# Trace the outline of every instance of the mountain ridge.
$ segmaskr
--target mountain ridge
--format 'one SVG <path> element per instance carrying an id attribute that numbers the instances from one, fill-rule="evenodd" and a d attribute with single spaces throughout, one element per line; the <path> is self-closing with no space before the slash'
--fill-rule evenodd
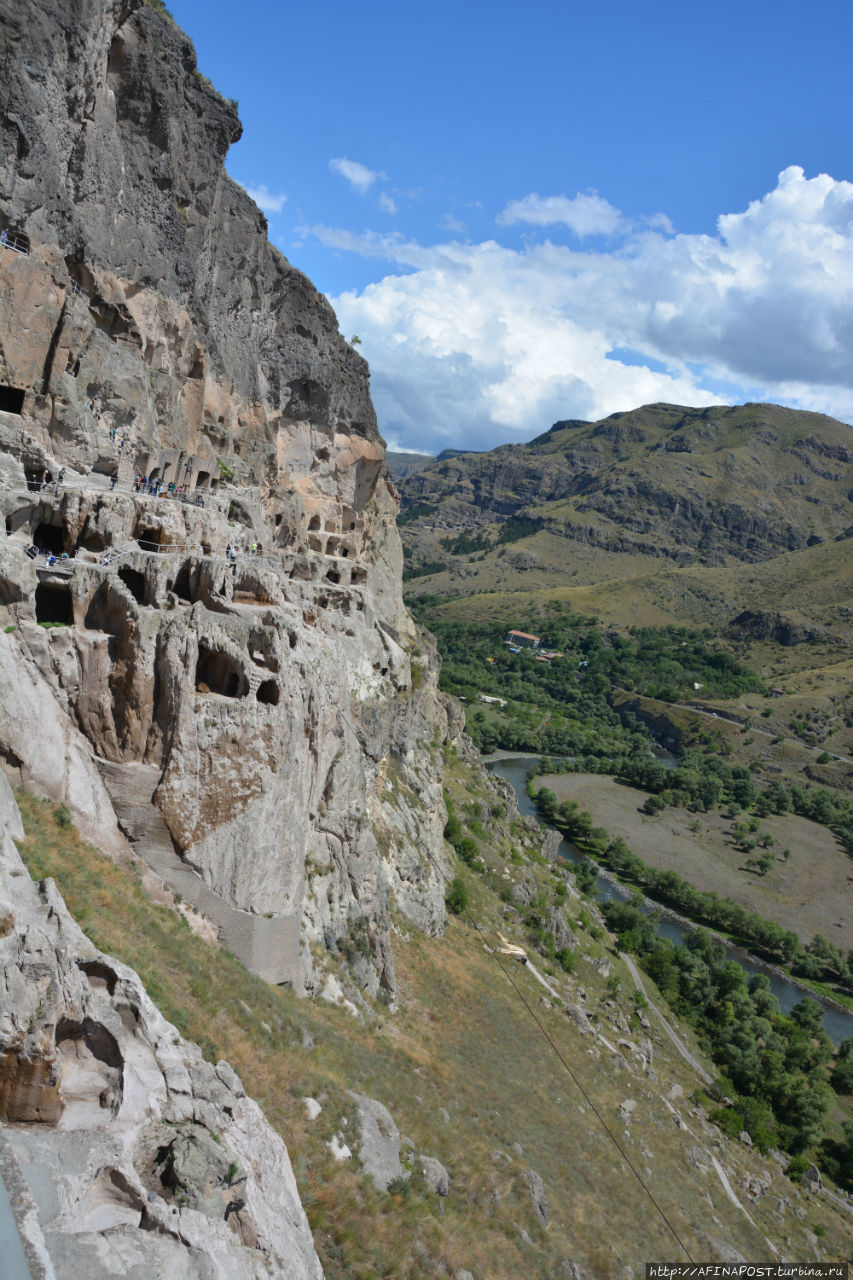
<path id="1" fill-rule="evenodd" d="M 606 551 L 618 577 L 620 557 L 665 558 L 681 565 L 758 561 L 844 535 L 853 520 L 853 428 L 826 416 L 762 403 L 697 409 L 655 403 L 594 422 L 559 422 L 526 445 L 505 445 L 488 452 L 430 464 L 399 482 L 402 504 L 401 524 L 410 572 L 432 562 L 460 563 L 444 539 L 465 532 L 478 534 L 488 555 L 512 542 L 515 553 L 525 550 L 536 533 L 549 535 L 565 544 L 563 571 L 577 543 Z M 554 586 L 562 579 L 559 567 L 553 573 Z M 530 551 L 548 562 L 538 547 Z"/>

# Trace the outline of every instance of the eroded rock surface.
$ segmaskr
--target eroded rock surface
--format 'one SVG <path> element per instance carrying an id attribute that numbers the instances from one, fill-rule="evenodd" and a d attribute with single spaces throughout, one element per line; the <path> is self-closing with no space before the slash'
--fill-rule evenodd
<path id="1" fill-rule="evenodd" d="M 234 111 L 197 72 L 189 38 L 142 0 L 23 0 L 8 17 L 4 69 L 10 96 L 0 158 L 0 222 L 9 233 L 0 253 L 0 499 L 6 540 L 0 539 L 0 624 L 17 629 L 0 637 L 0 753 L 12 775 L 67 803 L 82 832 L 108 850 L 129 843 L 189 903 L 213 922 L 227 946 L 266 979 L 306 991 L 316 986 L 312 949 L 344 950 L 362 987 L 395 993 L 389 930 L 392 901 L 418 926 L 435 933 L 444 928 L 440 747 L 448 731 L 430 642 L 419 636 L 403 605 L 396 495 L 385 467 L 364 361 L 342 337 L 327 301 L 267 242 L 265 218 L 222 165 L 240 127 Z M 27 557 L 32 546 L 55 554 L 57 564 Z"/>
<path id="2" fill-rule="evenodd" d="M 156 1011 L 134 971 L 96 950 L 69 916 L 53 882 L 32 883 L 12 841 L 23 833 L 17 807 L 6 779 L 0 774 L 0 1035 L 0 1139 L 6 1168 L 14 1167 L 19 1211 L 29 1208 L 20 1225 L 36 1256 L 49 1259 L 57 1280 L 108 1280 L 119 1275 L 164 1275 L 191 1280 L 256 1280 L 273 1275 L 318 1280 L 322 1274 L 285 1147 L 226 1062 L 212 1066 Z"/>

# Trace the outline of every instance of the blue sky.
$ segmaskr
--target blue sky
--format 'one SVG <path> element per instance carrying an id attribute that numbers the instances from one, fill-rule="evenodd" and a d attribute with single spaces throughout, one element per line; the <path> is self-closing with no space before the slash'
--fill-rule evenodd
<path id="1" fill-rule="evenodd" d="M 653 1 L 481 3 L 276 5 L 253 0 L 170 0 L 170 9 L 196 45 L 200 68 L 226 96 L 238 98 L 245 133 L 228 157 L 228 170 L 266 208 L 272 241 L 334 302 L 344 335 L 360 335 L 381 428 L 391 446 L 435 452 L 446 446 L 480 448 L 531 438 L 560 417 L 592 418 L 656 399 L 692 404 L 764 398 L 853 419 L 853 167 L 849 68 L 853 39 L 853 7 L 848 0 L 721 0 L 713 5 Z"/>

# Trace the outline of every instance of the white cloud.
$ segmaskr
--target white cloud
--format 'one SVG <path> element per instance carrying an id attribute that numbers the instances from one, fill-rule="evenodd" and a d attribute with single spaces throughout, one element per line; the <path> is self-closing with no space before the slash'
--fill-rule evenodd
<path id="1" fill-rule="evenodd" d="M 343 157 L 330 159 L 330 169 L 347 180 L 355 190 L 363 194 L 378 180 L 385 177 L 385 174 L 378 171 L 374 171 L 360 163 Z"/>
<path id="2" fill-rule="evenodd" d="M 382 193 L 379 198 L 379 205 L 382 210 L 392 215 L 397 213 L 397 205 L 393 198 L 386 193 Z"/>
<path id="3" fill-rule="evenodd" d="M 569 198 L 562 196 L 542 197 L 536 194 L 527 195 L 521 200 L 511 201 L 495 220 L 500 225 L 512 225 L 518 223 L 525 223 L 538 226 L 566 225 L 579 237 L 590 235 L 612 235 L 622 227 L 623 220 L 621 212 L 594 191 Z"/>
<path id="4" fill-rule="evenodd" d="M 265 213 L 280 213 L 287 200 L 286 194 L 271 194 L 264 184 L 257 187 L 246 187 L 246 192 Z"/>
<path id="5" fill-rule="evenodd" d="M 466 233 L 466 224 L 462 221 L 447 212 L 440 220 L 443 227 L 457 235 Z"/>
<path id="6" fill-rule="evenodd" d="M 697 405 L 735 399 L 766 399 L 853 418 L 853 185 L 823 175 L 809 180 L 794 166 L 781 173 L 777 187 L 741 213 L 721 215 L 715 235 L 670 235 L 667 227 L 628 229 L 612 251 L 581 251 L 548 240 L 516 251 L 494 242 L 421 246 L 398 236 L 356 235 L 327 228 L 309 229 L 323 243 L 396 263 L 399 270 L 358 292 L 347 292 L 333 300 L 345 332 L 358 332 L 371 367 L 373 391 L 381 426 L 408 448 L 489 447 L 502 440 L 529 438 L 560 417 L 594 418 L 656 400 Z"/>

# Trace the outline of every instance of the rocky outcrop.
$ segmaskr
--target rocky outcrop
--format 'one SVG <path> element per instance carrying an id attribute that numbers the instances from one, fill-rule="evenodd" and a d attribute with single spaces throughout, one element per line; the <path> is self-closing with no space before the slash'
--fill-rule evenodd
<path id="1" fill-rule="evenodd" d="M 97 950 L 71 919 L 52 881 L 32 883 L 12 841 L 23 833 L 18 812 L 7 780 L 0 774 L 0 1112 L 4 1177 L 14 1179 L 19 1228 L 26 1244 L 58 1280 L 106 1280 L 124 1274 L 160 1274 L 187 1280 L 257 1280 L 275 1273 L 299 1280 L 320 1280 L 322 1273 L 286 1150 L 227 1063 L 210 1064 L 158 1013 L 133 970 Z"/>
<path id="2" fill-rule="evenodd" d="M 190 40 L 144 0 L 26 0 L 7 17 L 4 72 L 9 91 L 0 161 L 0 222 L 8 232 L 0 253 L 0 501 L 6 538 L 0 545 L 0 683 L 5 697 L 0 752 L 14 775 L 67 803 L 82 832 L 108 850 L 129 843 L 181 896 L 213 921 L 227 945 L 262 976 L 302 991 L 314 989 L 315 952 L 345 950 L 363 987 L 396 989 L 389 939 L 391 902 L 424 930 L 443 929 L 441 746 L 448 720 L 436 694 L 436 661 L 403 606 L 396 495 L 386 471 L 363 359 L 342 339 L 330 305 L 267 241 L 264 216 L 224 171 L 223 160 L 240 127 L 234 111 L 198 73 Z M 56 555 L 57 564 L 27 556 L 33 546 Z"/>
<path id="3" fill-rule="evenodd" d="M 784 646 L 793 646 L 809 642 L 830 639 L 830 633 L 826 629 L 804 624 L 773 610 L 746 610 L 730 621 L 726 627 L 726 634 L 734 639 L 770 640 Z"/>

